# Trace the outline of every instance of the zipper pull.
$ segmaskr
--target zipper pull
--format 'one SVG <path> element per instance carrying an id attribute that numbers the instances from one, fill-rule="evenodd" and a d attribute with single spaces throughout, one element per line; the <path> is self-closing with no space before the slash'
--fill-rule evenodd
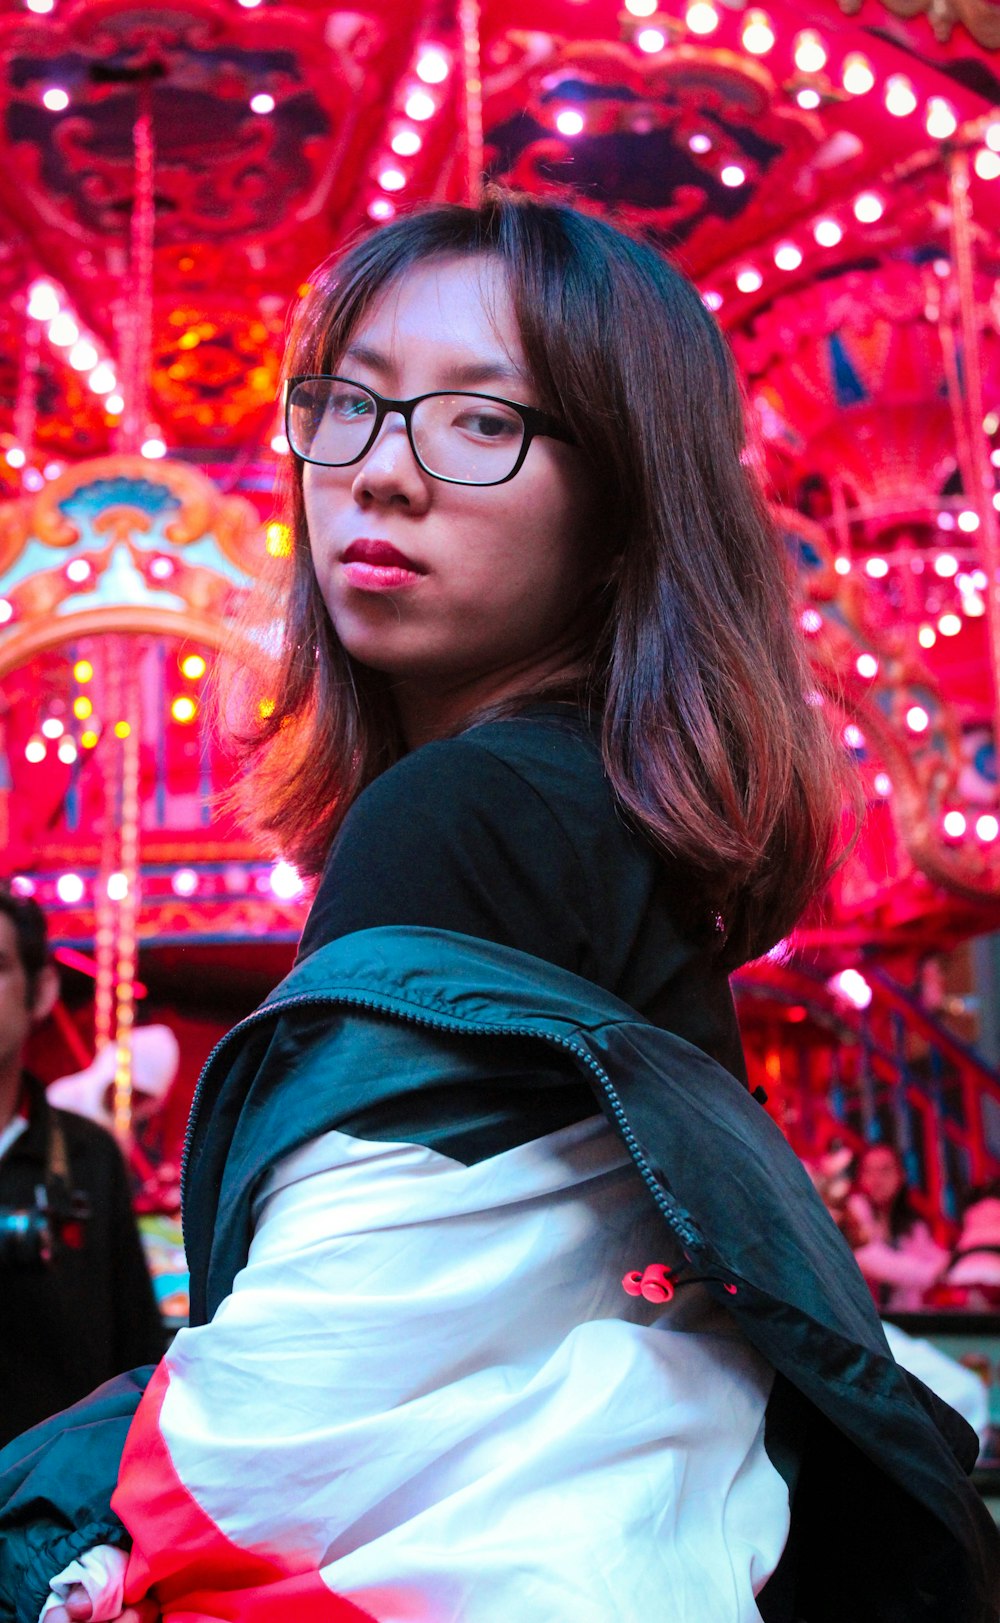
<path id="1" fill-rule="evenodd" d="M 626 1274 L 622 1280 L 622 1287 L 630 1296 L 641 1296 L 648 1301 L 659 1304 L 671 1302 L 675 1293 L 674 1271 L 670 1266 L 661 1264 L 648 1265 L 642 1272 L 634 1270 Z"/>

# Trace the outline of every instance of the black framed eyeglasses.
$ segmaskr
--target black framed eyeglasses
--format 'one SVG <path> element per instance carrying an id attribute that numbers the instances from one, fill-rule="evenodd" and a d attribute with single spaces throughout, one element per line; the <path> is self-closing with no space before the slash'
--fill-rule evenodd
<path id="1" fill-rule="evenodd" d="M 402 415 L 413 454 L 422 471 L 436 479 L 455 484 L 485 486 L 507 482 L 519 472 L 534 436 L 552 437 L 573 445 L 576 441 L 565 426 L 544 411 L 494 396 L 465 391 L 435 391 L 405 400 L 386 397 L 346 377 L 304 374 L 287 380 L 285 399 L 286 434 L 291 451 L 302 460 L 322 466 L 346 467 L 362 459 L 373 445 L 389 412 Z"/>

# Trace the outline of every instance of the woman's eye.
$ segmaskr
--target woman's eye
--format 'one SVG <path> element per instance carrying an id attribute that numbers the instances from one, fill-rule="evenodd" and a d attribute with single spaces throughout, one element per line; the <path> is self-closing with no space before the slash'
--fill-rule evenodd
<path id="1" fill-rule="evenodd" d="M 354 419 L 370 415 L 373 409 L 373 403 L 368 396 L 354 392 L 346 392 L 330 395 L 328 410 L 334 415 L 342 419 Z"/>
<path id="2" fill-rule="evenodd" d="M 515 419 L 498 413 L 479 410 L 464 413 L 455 421 L 457 426 L 475 434 L 482 438 L 500 440 L 521 434 L 520 419 Z"/>

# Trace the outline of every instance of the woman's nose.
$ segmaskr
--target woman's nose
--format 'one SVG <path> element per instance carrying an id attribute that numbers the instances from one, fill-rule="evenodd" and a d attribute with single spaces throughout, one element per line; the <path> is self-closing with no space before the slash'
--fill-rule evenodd
<path id="1" fill-rule="evenodd" d="M 382 425 L 374 443 L 358 465 L 353 484 L 354 497 L 359 500 L 366 498 L 381 501 L 398 500 L 411 507 L 425 503 L 429 496 L 429 480 L 416 461 L 403 419 L 399 413 L 389 413 Z"/>

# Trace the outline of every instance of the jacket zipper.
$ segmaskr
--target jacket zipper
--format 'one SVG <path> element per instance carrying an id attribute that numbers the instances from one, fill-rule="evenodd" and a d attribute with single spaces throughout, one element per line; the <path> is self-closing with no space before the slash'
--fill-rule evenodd
<path id="1" fill-rule="evenodd" d="M 220 1039 L 210 1053 L 198 1079 L 187 1124 L 181 1160 L 182 1225 L 188 1164 L 205 1081 L 216 1056 L 237 1034 L 293 1007 L 346 1005 L 404 1020 L 417 1026 L 458 1035 L 532 1037 L 575 1055 L 593 1073 L 614 1117 L 626 1149 L 665 1221 L 684 1248 L 699 1251 L 703 1245 L 702 1236 L 664 1191 L 645 1156 L 629 1122 L 618 1092 L 606 1071 L 586 1050 L 569 1039 L 539 1032 L 533 1027 L 491 1023 L 471 1023 L 451 1020 L 444 1016 L 419 1015 L 376 998 L 346 992 L 334 995 L 299 995 L 270 1004 L 246 1017 Z M 687 1270 L 675 1270 L 675 1283 L 681 1283 L 680 1274 Z"/>

